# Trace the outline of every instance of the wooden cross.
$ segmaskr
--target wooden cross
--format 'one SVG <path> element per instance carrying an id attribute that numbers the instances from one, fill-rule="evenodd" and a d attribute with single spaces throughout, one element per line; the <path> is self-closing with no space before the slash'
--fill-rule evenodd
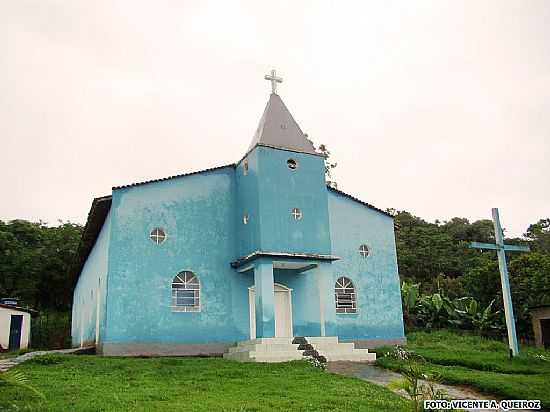
<path id="1" fill-rule="evenodd" d="M 513 356 L 517 356 L 519 351 L 516 332 L 514 315 L 506 259 L 506 251 L 513 252 L 527 252 L 531 249 L 526 246 L 508 245 L 504 244 L 504 240 L 503 231 L 500 224 L 499 213 L 497 208 L 493 208 L 492 213 L 494 225 L 496 243 L 494 244 L 475 242 L 471 242 L 470 248 L 497 250 L 502 288 L 505 314 L 508 336 L 509 347 Z"/>
<path id="2" fill-rule="evenodd" d="M 276 70 L 271 70 L 271 74 L 269 75 L 265 75 L 263 79 L 271 81 L 272 93 L 275 94 L 276 94 L 276 84 L 278 83 L 282 83 L 283 79 L 281 77 L 277 77 L 276 74 Z"/>

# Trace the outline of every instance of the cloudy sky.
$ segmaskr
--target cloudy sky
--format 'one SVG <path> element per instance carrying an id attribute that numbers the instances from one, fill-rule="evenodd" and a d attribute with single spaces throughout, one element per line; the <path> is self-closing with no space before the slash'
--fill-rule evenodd
<path id="1" fill-rule="evenodd" d="M 381 208 L 405 209 L 430 221 L 462 216 L 473 220 L 490 217 L 490 207 L 499 207 L 508 235 L 521 235 L 529 224 L 550 214 L 550 0 L 440 1 L 224 1 L 0 0 L 0 150 L 2 154 L 0 220 L 22 218 L 56 223 L 57 218 L 84 223 L 93 197 L 109 194 L 112 186 L 182 173 L 235 162 L 242 157 L 254 133 L 271 89 L 262 76 L 275 67 L 284 80 L 278 91 L 304 131 L 317 143 L 326 143 L 338 164 L 335 175 L 339 188 Z"/>

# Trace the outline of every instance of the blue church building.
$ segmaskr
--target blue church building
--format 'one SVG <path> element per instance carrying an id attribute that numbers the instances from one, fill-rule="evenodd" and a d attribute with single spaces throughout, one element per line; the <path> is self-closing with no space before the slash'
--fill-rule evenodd
<path id="1" fill-rule="evenodd" d="M 325 178 L 325 159 L 304 134 L 274 88 L 251 143 L 238 163 L 185 174 L 112 188 L 111 195 L 94 199 L 79 247 L 74 274 L 74 293 L 72 315 L 72 343 L 74 347 L 95 345 L 99 353 L 110 355 L 202 355 L 240 352 L 230 349 L 239 342 L 252 345 L 270 342 L 291 345 L 295 337 L 309 337 L 311 342 L 348 344 L 357 349 L 404 342 L 404 334 L 393 220 L 391 215 L 327 184 Z"/>

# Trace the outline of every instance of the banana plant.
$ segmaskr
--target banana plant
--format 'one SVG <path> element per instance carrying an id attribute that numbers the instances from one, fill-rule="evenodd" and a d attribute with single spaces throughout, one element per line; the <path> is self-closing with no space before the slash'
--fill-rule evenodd
<path id="1" fill-rule="evenodd" d="M 403 312 L 405 322 L 409 327 L 416 323 L 415 315 L 418 302 L 420 284 L 414 284 L 411 282 L 403 281 L 401 288 L 403 308 Z"/>
<path id="2" fill-rule="evenodd" d="M 486 307 L 482 307 L 477 300 L 469 296 L 451 299 L 442 293 L 434 293 L 430 295 L 420 294 L 420 284 L 415 284 L 411 282 L 403 281 L 402 286 L 402 294 L 404 317 L 407 326 L 422 326 L 428 328 L 434 327 L 438 328 L 450 326 L 454 328 L 476 330 L 481 333 L 491 330 L 498 330 L 503 328 L 500 319 L 500 311 L 493 310 L 494 301 L 490 302 Z"/>

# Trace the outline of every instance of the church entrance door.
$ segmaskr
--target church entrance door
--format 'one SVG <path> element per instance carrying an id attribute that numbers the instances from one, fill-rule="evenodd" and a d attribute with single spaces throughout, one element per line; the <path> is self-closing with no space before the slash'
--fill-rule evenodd
<path id="1" fill-rule="evenodd" d="M 274 286 L 274 301 L 275 323 L 275 337 L 293 337 L 292 328 L 291 292 L 292 290 L 283 285 L 275 283 Z M 250 327 L 250 339 L 256 339 L 255 307 L 255 290 L 252 286 L 249 290 L 249 305 Z"/>

